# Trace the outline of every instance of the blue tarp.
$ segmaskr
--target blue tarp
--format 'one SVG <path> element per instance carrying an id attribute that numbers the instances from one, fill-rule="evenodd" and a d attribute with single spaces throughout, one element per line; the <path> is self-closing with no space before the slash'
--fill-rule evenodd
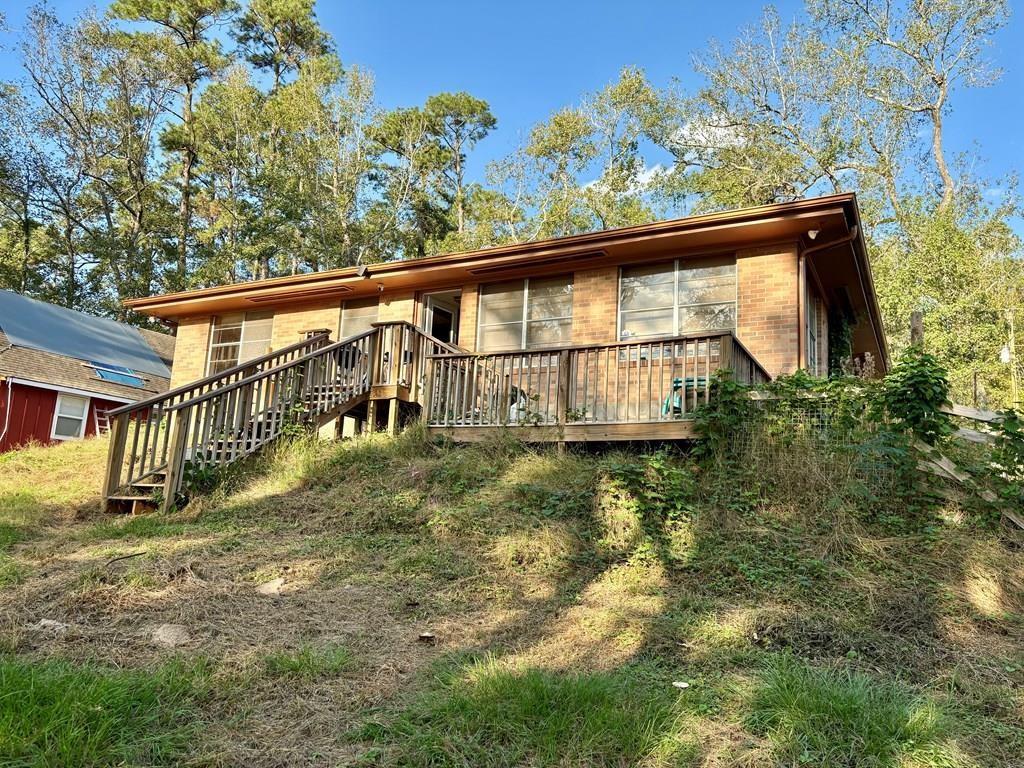
<path id="1" fill-rule="evenodd" d="M 0 328 L 7 336 L 11 344 L 101 364 L 126 368 L 138 372 L 169 378 L 170 371 L 135 328 L 110 320 L 34 300 L 6 290 L 0 290 Z"/>

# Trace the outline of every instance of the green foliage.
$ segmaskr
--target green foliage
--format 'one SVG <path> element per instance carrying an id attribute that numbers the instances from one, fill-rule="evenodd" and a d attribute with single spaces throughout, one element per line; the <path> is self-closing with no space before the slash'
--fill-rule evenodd
<path id="1" fill-rule="evenodd" d="M 838 766 L 965 765 L 948 742 L 952 741 L 947 720 L 935 704 L 910 694 L 895 683 L 876 681 L 863 674 L 840 670 L 811 668 L 788 655 L 780 655 L 769 664 L 754 693 L 748 722 L 751 730 L 767 737 L 773 746 L 776 759 L 782 763 Z"/>
<path id="2" fill-rule="evenodd" d="M 883 380 L 875 395 L 876 413 L 906 427 L 926 443 L 933 445 L 953 431 L 950 418 L 939 409 L 949 405 L 948 393 L 949 386 L 945 369 L 934 356 L 917 347 L 909 347 L 901 356 L 897 363 Z"/>
<path id="3" fill-rule="evenodd" d="M 999 414 L 1000 418 L 991 455 L 990 476 L 994 476 L 1001 500 L 1012 508 L 1019 509 L 1024 508 L 1024 418 L 1015 410 L 1008 410 Z"/>
<path id="4" fill-rule="evenodd" d="M 179 765 L 201 723 L 198 705 L 206 690 L 205 671 L 202 665 L 188 666 L 175 662 L 146 671 L 124 671 L 51 659 L 32 661 L 10 656 L 0 657 L 0 764 L 15 766 Z"/>
<path id="5" fill-rule="evenodd" d="M 709 404 L 697 410 L 694 418 L 695 430 L 701 439 L 696 448 L 697 456 L 723 456 L 737 431 L 747 424 L 754 414 L 754 406 L 749 396 L 749 388 L 736 382 L 727 372 L 717 372 L 710 383 L 711 393 Z"/>

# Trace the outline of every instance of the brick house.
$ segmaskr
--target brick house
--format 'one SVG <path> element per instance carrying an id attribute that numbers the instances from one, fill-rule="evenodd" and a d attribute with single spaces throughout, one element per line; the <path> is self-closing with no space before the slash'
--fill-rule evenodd
<path id="1" fill-rule="evenodd" d="M 830 339 L 844 343 L 844 351 L 881 375 L 889 363 L 855 195 L 844 194 L 461 253 L 373 264 L 137 299 L 126 303 L 134 310 L 178 325 L 172 384 L 186 400 L 203 391 L 195 406 L 176 405 L 175 413 L 190 412 L 181 455 L 222 457 L 228 443 L 211 444 L 208 434 L 223 430 L 209 390 L 226 385 L 247 391 L 229 453 L 248 453 L 268 440 L 281 407 L 285 372 L 301 367 L 304 390 L 290 394 L 321 424 L 342 416 L 391 428 L 412 415 L 425 417 L 429 427 L 461 439 L 477 439 L 496 427 L 539 427 L 524 433 L 536 439 L 587 440 L 682 438 L 692 436 L 690 414 L 709 394 L 708 380 L 718 368 L 728 368 L 742 381 L 757 381 L 803 369 L 820 376 L 828 373 Z"/>

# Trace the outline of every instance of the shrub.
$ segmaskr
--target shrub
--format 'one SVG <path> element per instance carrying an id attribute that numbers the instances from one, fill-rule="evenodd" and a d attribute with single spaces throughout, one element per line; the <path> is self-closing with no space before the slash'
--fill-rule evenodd
<path id="1" fill-rule="evenodd" d="M 918 346 L 912 346 L 905 350 L 896 364 L 883 380 L 875 396 L 874 404 L 876 413 L 906 427 L 915 435 L 931 446 L 953 431 L 949 416 L 939 410 L 948 404 L 949 384 L 946 371 L 936 358 Z"/>

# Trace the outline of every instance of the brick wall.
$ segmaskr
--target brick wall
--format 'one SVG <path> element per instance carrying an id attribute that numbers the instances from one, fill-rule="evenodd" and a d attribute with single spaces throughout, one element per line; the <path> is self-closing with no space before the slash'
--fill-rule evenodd
<path id="1" fill-rule="evenodd" d="M 478 303 L 478 284 L 467 284 L 462 286 L 462 293 L 460 307 L 459 338 L 458 346 L 471 351 L 476 350 L 476 338 Z"/>
<path id="2" fill-rule="evenodd" d="M 176 336 L 174 363 L 172 367 L 171 386 L 173 388 L 204 377 L 208 350 L 210 321 L 208 317 L 184 318 L 178 324 Z"/>
<path id="3" fill-rule="evenodd" d="M 738 298 L 737 336 L 772 376 L 795 371 L 799 364 L 798 287 L 798 265 L 795 245 L 747 250 L 737 252 L 737 280 Z"/>
<path id="4" fill-rule="evenodd" d="M 301 340 L 304 336 L 304 332 L 315 329 L 325 328 L 330 330 L 332 340 L 338 340 L 340 317 L 340 300 L 329 300 L 316 303 L 288 306 L 275 311 L 272 335 L 272 349 L 278 349 L 289 346 Z"/>
<path id="5" fill-rule="evenodd" d="M 574 275 L 572 344 L 595 344 L 612 343 L 616 341 L 618 301 L 618 275 L 619 271 L 617 267 L 605 267 L 596 269 L 576 271 Z"/>
<path id="6" fill-rule="evenodd" d="M 381 296 L 378 312 L 378 322 L 384 322 L 400 321 L 415 322 L 415 292 L 410 292 L 395 294 L 385 294 Z"/>
<path id="7" fill-rule="evenodd" d="M 798 365 L 797 257 L 795 246 L 743 250 L 737 254 L 738 309 L 737 335 L 772 375 L 794 371 Z M 573 321 L 573 344 L 602 344 L 616 341 L 618 298 L 618 268 L 613 266 L 577 271 L 574 275 Z M 340 317 L 340 301 L 331 300 L 307 304 L 286 306 L 275 311 L 272 343 L 275 350 L 299 341 L 301 332 L 315 328 L 328 328 L 337 340 Z M 209 317 L 185 319 L 180 323 L 172 381 L 174 387 L 204 376 L 209 338 Z M 464 348 L 475 350 L 478 303 L 478 284 L 464 284 L 462 288 L 459 343 Z M 416 292 L 410 291 L 381 296 L 378 318 L 382 321 L 417 321 Z M 822 329 L 822 360 L 827 354 L 826 330 Z"/>

